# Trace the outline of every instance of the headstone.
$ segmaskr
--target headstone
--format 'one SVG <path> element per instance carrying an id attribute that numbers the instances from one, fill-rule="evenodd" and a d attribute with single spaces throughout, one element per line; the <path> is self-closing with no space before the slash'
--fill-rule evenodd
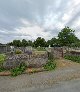
<path id="1" fill-rule="evenodd" d="M 49 48 L 51 48 L 51 45 L 49 45 Z"/>

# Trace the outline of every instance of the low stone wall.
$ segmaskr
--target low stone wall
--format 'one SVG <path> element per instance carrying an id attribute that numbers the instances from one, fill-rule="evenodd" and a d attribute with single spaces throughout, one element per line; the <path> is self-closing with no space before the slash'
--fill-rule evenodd
<path id="1" fill-rule="evenodd" d="M 76 51 L 70 51 L 65 54 L 67 55 L 71 55 L 76 56 L 80 56 L 80 52 Z"/>
<path id="2" fill-rule="evenodd" d="M 27 67 L 42 67 L 45 63 L 46 65 L 47 60 L 48 62 L 48 57 L 47 53 L 43 54 L 38 55 L 40 54 L 36 55 L 31 54 L 33 55 L 24 54 L 26 53 L 22 54 L 14 55 L 10 56 L 12 55 L 8 56 L 7 57 L 3 65 L 4 68 L 9 69 L 14 68 L 18 66 L 22 63 L 26 63 L 25 64 L 29 66 Z"/>
<path id="3" fill-rule="evenodd" d="M 54 58 L 62 58 L 64 56 L 63 53 L 63 48 L 61 47 L 53 47 L 52 49 L 51 47 L 51 52 Z"/>
<path id="4" fill-rule="evenodd" d="M 10 52 L 10 46 L 4 45 L 0 45 L 0 53 L 5 53 Z"/>

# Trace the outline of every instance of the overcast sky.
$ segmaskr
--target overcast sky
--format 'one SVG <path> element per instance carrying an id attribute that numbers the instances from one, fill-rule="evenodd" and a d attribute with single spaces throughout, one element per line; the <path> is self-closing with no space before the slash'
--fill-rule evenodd
<path id="1" fill-rule="evenodd" d="M 0 0 L 0 43 L 6 43 L 13 40 L 14 39 L 19 39 L 34 40 L 38 37 L 43 37 L 47 40 L 53 37 L 56 37 L 59 31 L 66 26 L 68 26 L 76 30 L 75 33 L 78 38 L 80 38 L 80 0 Z"/>

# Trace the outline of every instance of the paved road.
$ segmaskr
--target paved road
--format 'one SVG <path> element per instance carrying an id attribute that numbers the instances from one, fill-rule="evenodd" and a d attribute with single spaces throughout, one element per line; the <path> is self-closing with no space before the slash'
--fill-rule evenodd
<path id="1" fill-rule="evenodd" d="M 76 79 L 78 80 L 72 80 L 70 81 L 57 84 L 56 84 L 52 87 L 41 88 L 35 89 L 37 88 L 33 88 L 29 90 L 28 91 L 29 92 L 80 92 L 80 79 Z M 24 91 L 28 92 L 27 91 L 27 88 L 26 90 L 22 89 L 23 91 L 21 92 L 26 92 Z"/>
<path id="2" fill-rule="evenodd" d="M 80 79 L 76 79 L 78 80 L 73 80 L 65 82 L 59 83 L 60 84 L 55 84 L 55 85 L 51 87 L 47 87 L 43 88 L 44 87 L 37 88 L 33 87 L 28 89 L 26 88 L 20 89 L 13 92 L 80 92 Z"/>
<path id="3" fill-rule="evenodd" d="M 33 87 L 27 88 L 25 87 L 19 88 L 15 90 L 11 91 L 12 92 L 80 92 L 80 79 L 75 79 L 77 80 L 73 80 L 61 82 L 57 84 L 55 84 L 51 86 L 46 86 L 42 87 L 44 86 L 37 87 Z M 8 92 L 8 90 L 1 90 L 0 92 Z"/>

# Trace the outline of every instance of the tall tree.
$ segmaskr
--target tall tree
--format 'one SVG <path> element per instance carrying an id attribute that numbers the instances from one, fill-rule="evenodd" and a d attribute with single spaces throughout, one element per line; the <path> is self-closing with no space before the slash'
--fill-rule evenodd
<path id="1" fill-rule="evenodd" d="M 50 44 L 51 47 L 56 46 L 58 46 L 58 39 L 56 38 L 52 38 L 52 39 L 47 41 L 47 46 L 49 46 Z"/>
<path id="2" fill-rule="evenodd" d="M 24 39 L 22 41 L 22 46 L 24 47 L 28 46 L 28 42 Z"/>
<path id="3" fill-rule="evenodd" d="M 39 47 L 45 47 L 46 42 L 44 38 L 39 37 L 35 40 L 37 41 L 34 41 L 34 43 L 35 47 L 41 46 Z"/>
<path id="4" fill-rule="evenodd" d="M 58 37 L 59 43 L 61 46 L 69 46 L 75 43 L 78 39 L 75 35 L 74 32 L 76 32 L 68 27 L 66 27 L 62 29 L 60 33 L 59 31 Z"/>
<path id="5" fill-rule="evenodd" d="M 33 46 L 33 42 L 30 40 L 28 40 L 28 46 Z"/>
<path id="6" fill-rule="evenodd" d="M 19 40 L 13 40 L 13 45 L 17 47 L 21 47 L 22 45 L 21 41 Z"/>

